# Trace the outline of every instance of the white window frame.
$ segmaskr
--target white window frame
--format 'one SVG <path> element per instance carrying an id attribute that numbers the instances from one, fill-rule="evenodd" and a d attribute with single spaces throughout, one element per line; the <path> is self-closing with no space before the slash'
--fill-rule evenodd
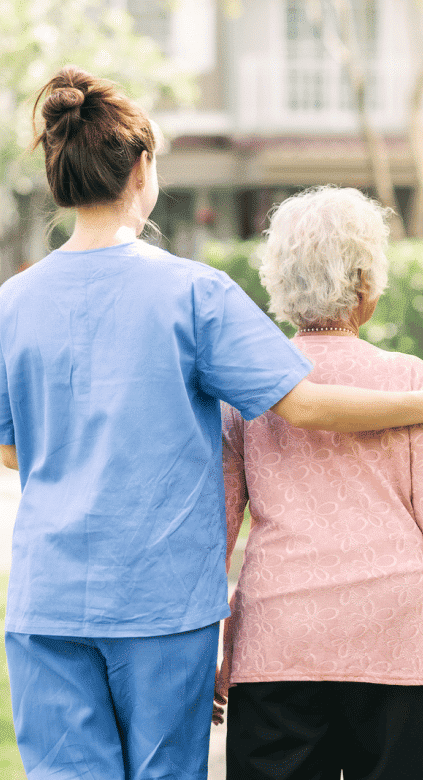
<path id="1" fill-rule="evenodd" d="M 330 56 L 323 57 L 321 63 L 314 57 L 297 60 L 288 58 L 286 19 L 286 0 L 269 0 L 269 16 L 268 51 L 264 53 L 245 52 L 240 58 L 238 64 L 238 111 L 237 122 L 239 129 L 249 132 L 303 132 L 320 133 L 327 132 L 356 133 L 359 129 L 356 107 L 341 104 L 341 66 Z M 403 3 L 393 0 L 377 0 L 379 29 L 372 69 L 381 86 L 377 94 L 383 95 L 383 99 L 377 100 L 369 109 L 374 126 L 382 130 L 395 132 L 403 128 L 405 121 L 405 102 L 410 73 L 410 63 L 404 48 L 394 42 L 396 28 L 395 19 L 404 13 Z M 290 108 L 289 83 L 286 71 L 290 68 L 303 73 L 303 78 L 320 70 L 323 76 L 323 88 L 326 105 L 319 110 L 312 107 Z"/>

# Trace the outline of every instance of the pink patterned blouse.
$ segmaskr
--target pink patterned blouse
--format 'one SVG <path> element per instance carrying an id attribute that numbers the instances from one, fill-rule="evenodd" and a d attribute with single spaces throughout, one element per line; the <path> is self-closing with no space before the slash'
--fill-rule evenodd
<path id="1" fill-rule="evenodd" d="M 228 563 L 234 547 L 248 499 L 252 522 L 241 573 L 232 602 L 232 616 L 226 620 L 224 661 L 219 686 L 223 692 L 229 683 L 283 680 L 324 680 L 423 685 L 423 426 L 357 434 L 342 434 L 296 429 L 270 411 L 247 423 L 235 409 L 223 405 L 224 462 L 228 531 Z M 422 389 L 423 385 L 423 361 L 409 355 L 385 352 L 355 337 L 310 335 L 295 337 L 294 342 L 316 366 L 309 378 L 314 382 L 390 390 Z"/>

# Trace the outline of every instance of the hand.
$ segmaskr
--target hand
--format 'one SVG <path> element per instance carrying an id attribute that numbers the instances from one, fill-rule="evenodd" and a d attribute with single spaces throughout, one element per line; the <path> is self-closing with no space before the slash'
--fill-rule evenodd
<path id="1" fill-rule="evenodd" d="M 212 723 L 215 725 L 223 724 L 224 722 L 224 712 L 223 707 L 218 705 L 218 703 L 214 699 L 213 706 Z M 225 704 L 227 703 L 223 701 L 221 703 Z"/>
<path id="2" fill-rule="evenodd" d="M 215 677 L 215 686 L 213 706 L 212 723 L 215 725 L 224 724 L 224 713 L 223 706 L 226 705 L 227 701 L 226 697 L 219 693 L 217 689 L 220 670 L 217 666 Z"/>

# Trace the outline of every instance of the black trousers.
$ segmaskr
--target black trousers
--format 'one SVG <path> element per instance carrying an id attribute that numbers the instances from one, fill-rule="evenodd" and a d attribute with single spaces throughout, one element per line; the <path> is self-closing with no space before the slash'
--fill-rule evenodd
<path id="1" fill-rule="evenodd" d="M 355 682 L 307 682 L 292 682 L 241 683 L 229 690 L 227 725 L 227 780 L 340 780 L 342 768 L 345 780 L 423 780 L 423 686 L 386 685 Z"/>

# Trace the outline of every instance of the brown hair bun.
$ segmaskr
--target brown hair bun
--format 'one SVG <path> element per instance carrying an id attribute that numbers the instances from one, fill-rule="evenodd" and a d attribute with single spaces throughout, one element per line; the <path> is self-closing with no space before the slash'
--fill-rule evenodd
<path id="1" fill-rule="evenodd" d="M 33 111 L 35 141 L 34 148 L 40 144 L 44 147 L 47 177 L 55 202 L 62 207 L 75 207 L 116 200 L 121 196 L 133 167 L 143 152 L 147 152 L 149 159 L 153 157 L 156 144 L 150 121 L 135 103 L 120 93 L 113 82 L 97 78 L 75 66 L 69 65 L 58 72 L 39 92 Z M 39 133 L 36 129 L 35 120 L 38 105 L 44 96 L 41 112 L 43 123 Z"/>
<path id="2" fill-rule="evenodd" d="M 46 120 L 47 119 L 60 113 L 75 109 L 79 107 L 84 103 L 85 97 L 84 93 L 80 89 L 69 87 L 55 90 L 46 100 L 42 109 L 42 114 Z"/>
<path id="3" fill-rule="evenodd" d="M 66 136 L 70 137 L 77 132 L 81 116 L 80 107 L 84 104 L 85 97 L 84 93 L 79 89 L 71 87 L 55 89 L 47 98 L 43 104 L 41 113 L 46 123 L 46 130 L 51 136 L 52 132 L 59 136 Z"/>

